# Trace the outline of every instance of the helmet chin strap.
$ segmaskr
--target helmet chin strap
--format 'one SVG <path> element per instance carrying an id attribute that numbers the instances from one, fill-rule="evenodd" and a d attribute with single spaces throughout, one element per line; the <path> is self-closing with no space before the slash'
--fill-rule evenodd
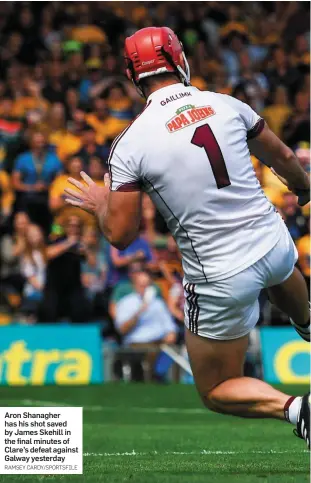
<path id="1" fill-rule="evenodd" d="M 184 85 L 189 86 L 190 84 L 190 68 L 184 52 L 182 52 L 182 56 L 184 61 L 186 72 L 179 66 L 177 66 L 177 69 L 181 75 L 182 76 Z"/>
<path id="2" fill-rule="evenodd" d="M 139 84 L 137 84 L 134 80 L 133 78 L 132 82 L 138 94 L 142 97 L 146 99 L 147 99 L 147 97 L 144 93 L 142 89 Z"/>

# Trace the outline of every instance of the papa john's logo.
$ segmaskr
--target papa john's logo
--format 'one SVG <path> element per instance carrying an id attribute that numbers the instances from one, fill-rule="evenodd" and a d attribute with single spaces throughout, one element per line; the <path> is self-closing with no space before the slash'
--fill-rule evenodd
<path id="1" fill-rule="evenodd" d="M 169 132 L 175 132 L 186 127 L 216 114 L 214 110 L 211 106 L 206 106 L 196 107 L 190 104 L 184 106 L 180 108 L 176 111 L 176 115 L 169 120 L 166 124 L 166 127 Z"/>

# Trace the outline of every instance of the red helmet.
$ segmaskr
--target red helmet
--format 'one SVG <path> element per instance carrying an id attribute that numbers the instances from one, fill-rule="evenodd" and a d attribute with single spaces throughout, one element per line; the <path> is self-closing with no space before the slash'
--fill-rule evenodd
<path id="1" fill-rule="evenodd" d="M 147 77 L 167 72 L 176 73 L 182 82 L 186 85 L 190 85 L 190 75 L 189 66 L 183 51 L 183 46 L 174 32 L 169 27 L 149 27 L 140 30 L 125 40 L 125 50 L 126 72 L 128 77 L 136 86 L 141 91 L 139 84 L 140 80 Z"/>

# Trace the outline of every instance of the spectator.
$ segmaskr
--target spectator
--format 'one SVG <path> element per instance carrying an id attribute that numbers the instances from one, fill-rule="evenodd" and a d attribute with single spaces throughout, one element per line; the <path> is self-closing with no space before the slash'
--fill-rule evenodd
<path id="1" fill-rule="evenodd" d="M 90 316 L 90 308 L 81 279 L 81 269 L 85 251 L 81 243 L 82 227 L 82 223 L 79 217 L 70 215 L 64 227 L 65 236 L 52 242 L 48 248 L 49 258 L 47 269 L 46 282 L 40 314 L 40 322 L 54 322 L 58 320 L 62 317 L 68 317 L 71 322 L 86 322 Z"/>
<path id="2" fill-rule="evenodd" d="M 266 78 L 264 74 L 257 72 L 252 65 L 250 58 L 246 50 L 239 54 L 240 71 L 240 75 L 234 79 L 233 77 L 230 82 L 235 86 L 242 85 L 246 91 L 250 99 L 250 104 L 253 109 L 258 112 L 261 112 L 264 106 L 267 95 L 268 89 L 268 83 Z"/>
<path id="3" fill-rule="evenodd" d="M 232 96 L 234 97 L 242 102 L 246 103 L 250 105 L 251 103 L 251 98 L 244 84 L 239 84 L 233 89 Z"/>
<path id="4" fill-rule="evenodd" d="M 212 78 L 212 82 L 209 86 L 209 89 L 216 92 L 223 94 L 232 95 L 232 86 L 229 82 L 227 73 L 224 66 L 220 65 L 217 65 L 217 67 Z M 203 88 L 207 89 L 207 85 Z"/>
<path id="5" fill-rule="evenodd" d="M 310 147 L 308 143 L 300 143 L 295 153 L 300 162 L 300 163 L 304 170 L 308 173 L 310 173 L 310 153 L 311 155 Z"/>
<path id="6" fill-rule="evenodd" d="M 102 63 L 100 58 L 90 58 L 86 63 L 87 73 L 87 77 L 83 78 L 79 87 L 80 98 L 81 102 L 86 103 L 90 100 L 90 90 L 98 83 L 99 83 L 102 77 L 101 68 L 102 70 Z"/>
<path id="7" fill-rule="evenodd" d="M 71 186 L 68 183 L 68 177 L 71 177 L 80 181 L 80 173 L 84 168 L 82 160 L 79 156 L 75 155 L 69 159 L 65 165 L 66 172 L 56 177 L 50 187 L 49 194 L 49 208 L 54 217 L 53 224 L 54 228 L 59 229 L 59 225 L 62 225 L 64 221 L 68 216 L 73 215 L 79 216 L 83 221 L 84 225 L 94 225 L 95 221 L 94 217 L 91 215 L 65 203 L 65 194 L 64 192 L 65 188 Z M 100 160 L 94 157 L 90 161 L 88 172 L 94 181 L 100 185 L 104 185 L 104 174 L 105 172 L 101 164 Z"/>
<path id="8" fill-rule="evenodd" d="M 82 52 L 77 50 L 78 51 L 73 51 L 68 55 L 67 62 L 67 66 L 65 78 L 65 82 L 66 86 L 73 89 L 78 90 L 80 85 L 81 79 L 84 73 L 84 65 Z"/>
<path id="9" fill-rule="evenodd" d="M 42 91 L 43 97 L 52 103 L 63 103 L 65 99 L 64 93 L 63 72 L 63 65 L 59 62 L 51 62 L 48 66 L 48 80 L 45 86 Z"/>
<path id="10" fill-rule="evenodd" d="M 50 153 L 47 149 L 46 140 L 43 134 L 39 132 L 34 132 L 30 139 L 30 151 L 20 155 L 16 160 L 12 177 L 12 182 L 16 192 L 16 209 L 27 212 L 33 222 L 35 222 L 44 229 L 45 233 L 49 233 L 51 218 L 48 206 L 48 189 L 49 185 L 62 170 L 63 168 L 59 160 L 55 154 Z"/>
<path id="11" fill-rule="evenodd" d="M 184 317 L 184 291 L 181 279 L 176 278 L 175 283 L 171 287 L 169 292 L 168 301 L 168 307 L 172 316 L 174 317 L 175 321 L 183 327 Z"/>
<path id="12" fill-rule="evenodd" d="M 309 108 L 310 100 L 308 94 L 303 92 L 298 92 L 295 97 L 294 108 L 293 112 L 285 124 L 283 130 L 283 139 L 289 146 L 293 148 L 300 142 L 304 141 L 310 143 L 310 115 Z"/>
<path id="13" fill-rule="evenodd" d="M 288 191 L 287 189 L 269 169 L 254 156 L 250 156 L 252 161 L 255 173 L 262 188 L 266 196 L 273 204 L 279 208 L 283 205 L 283 193 Z M 268 183 L 266 177 L 267 174 L 272 177 L 277 184 L 272 184 L 272 188 Z"/>
<path id="14" fill-rule="evenodd" d="M 175 284 L 177 280 L 181 279 L 183 274 L 182 270 L 181 257 L 176 243 L 173 237 L 170 234 L 167 238 L 167 243 L 162 249 L 157 251 L 157 258 L 158 264 L 160 271 L 156 280 L 161 289 L 162 294 L 166 301 L 168 299 L 170 287 Z"/>
<path id="15" fill-rule="evenodd" d="M 292 110 L 288 103 L 287 89 L 281 85 L 277 87 L 273 96 L 272 103 L 262 111 L 262 115 L 269 125 L 269 126 L 278 137 L 281 137 L 282 133 L 283 127 L 286 121 L 291 114 Z"/>
<path id="16" fill-rule="evenodd" d="M 142 238 L 143 237 L 139 237 L 131 243 L 125 250 L 119 250 L 113 247 L 110 248 L 111 265 L 110 284 L 112 285 L 118 281 L 124 281 L 128 280 L 128 267 L 134 262 L 143 262 L 148 265 L 149 263 L 153 261 L 153 257 L 150 246 L 147 241 Z"/>
<path id="17" fill-rule="evenodd" d="M 27 76 L 17 80 L 15 87 L 13 87 L 14 104 L 13 111 L 14 116 L 21 118 L 25 116 L 29 111 L 37 111 L 42 113 L 46 113 L 49 107 L 49 103 L 44 98 L 41 91 L 40 85 L 31 78 Z"/>
<path id="18" fill-rule="evenodd" d="M 297 248 L 299 257 L 298 262 L 300 268 L 307 282 L 310 291 L 310 241 L 311 243 L 310 236 L 310 217 L 307 224 L 308 228 L 308 232 L 301 238 L 297 242 Z"/>
<path id="19" fill-rule="evenodd" d="M 78 90 L 73 88 L 68 88 L 65 94 L 65 102 L 64 102 L 66 114 L 66 119 L 69 120 L 74 120 L 76 110 L 82 111 L 83 115 L 82 116 L 82 121 L 84 124 L 85 118 L 84 112 L 82 108 L 83 107 L 80 103 L 80 99 Z M 77 119 L 76 122 L 78 122 Z"/>
<path id="20" fill-rule="evenodd" d="M 122 125 L 123 130 L 134 117 L 133 108 L 133 102 L 131 98 L 131 94 L 130 90 L 125 87 L 122 82 L 116 82 L 109 87 L 107 94 L 107 106 L 109 111 L 109 115 L 114 119 L 120 120 L 120 129 L 122 124 L 122 120 L 124 124 Z"/>
<path id="21" fill-rule="evenodd" d="M 48 139 L 49 145 L 52 149 L 56 151 L 60 144 L 66 132 L 65 116 L 65 112 L 64 105 L 58 102 L 59 103 L 54 103 L 48 113 L 47 120 L 48 135 L 49 135 Z"/>
<path id="22" fill-rule="evenodd" d="M 82 265 L 82 282 L 88 296 L 92 304 L 92 316 L 96 318 L 101 318 L 107 314 L 108 314 L 108 302 L 105 290 L 107 279 L 107 261 L 105 255 L 100 248 L 99 237 L 98 230 L 94 227 L 89 226 L 84 229 L 82 241 L 85 248 L 85 259 Z"/>
<path id="23" fill-rule="evenodd" d="M 6 171 L 0 168 L 0 192 L 1 196 L 0 201 L 0 225 L 3 225 L 4 220 L 6 220 L 11 213 L 13 205 L 14 199 L 14 193 L 12 189 L 11 182 L 10 178 Z"/>
<path id="24" fill-rule="evenodd" d="M 88 168 L 88 173 L 92 179 L 94 181 L 100 186 L 104 186 L 104 176 L 108 171 L 108 167 L 105 163 L 104 166 L 102 162 L 99 158 L 95 157 L 90 157 Z"/>
<path id="25" fill-rule="evenodd" d="M 109 151 L 109 147 L 103 144 L 99 144 L 96 140 L 96 132 L 94 128 L 90 125 L 86 125 L 83 129 L 81 140 L 81 148 L 76 154 L 82 159 L 83 163 L 84 170 L 87 171 L 89 166 L 90 158 L 92 157 L 96 157 L 101 160 L 103 164 L 107 162 Z"/>
<path id="26" fill-rule="evenodd" d="M 65 198 L 64 189 L 69 186 L 68 183 L 68 178 L 69 176 L 75 179 L 80 180 L 80 173 L 83 168 L 83 162 L 78 156 L 74 156 L 69 159 L 65 165 L 66 172 L 57 176 L 51 185 L 49 191 L 49 206 L 51 213 L 55 216 L 54 222 L 57 224 L 61 223 L 62 219 L 70 214 L 76 214 L 80 212 L 74 207 L 67 206 L 69 205 L 65 203 Z"/>
<path id="27" fill-rule="evenodd" d="M 93 112 L 87 115 L 86 118 L 87 123 L 95 129 L 98 139 L 102 144 L 106 143 L 111 144 L 115 137 L 128 125 L 128 121 L 121 120 L 116 118 L 109 115 L 109 113 L 106 100 L 100 97 L 96 97 L 93 102 Z"/>
<path id="28" fill-rule="evenodd" d="M 310 45 L 309 47 L 307 36 L 302 34 L 297 36 L 295 40 L 293 49 L 291 50 L 290 57 L 291 64 L 295 66 L 308 65 L 310 64 Z"/>
<path id="29" fill-rule="evenodd" d="M 167 236 L 159 232 L 157 225 L 156 215 L 157 215 L 155 206 L 148 195 L 144 193 L 142 201 L 142 228 L 141 232 L 143 237 L 150 245 L 154 249 L 160 248 L 166 245 L 167 241 Z"/>
<path id="30" fill-rule="evenodd" d="M 176 328 L 168 309 L 163 300 L 156 297 L 156 292 L 152 286 L 150 274 L 145 271 L 132 273 L 133 292 L 123 298 L 117 303 L 115 324 L 123 340 L 123 344 L 138 349 L 157 349 L 161 343 L 174 344 L 176 340 Z M 152 372 L 158 351 L 148 353 L 147 358 Z"/>
<path id="31" fill-rule="evenodd" d="M 14 217 L 13 224 L 13 235 L 12 239 L 13 257 L 20 257 L 25 249 L 26 238 L 26 234 L 30 225 L 30 219 L 26 212 L 17 212 Z"/>
<path id="32" fill-rule="evenodd" d="M 222 53 L 222 58 L 228 70 L 230 81 L 238 76 L 240 71 L 240 66 L 239 57 L 242 52 L 246 50 L 247 45 L 249 42 L 249 37 L 248 30 L 241 18 L 240 4 L 235 3 L 230 5 L 228 11 L 228 21 L 221 29 L 220 34 L 224 49 Z"/>
<path id="33" fill-rule="evenodd" d="M 8 91 L 4 91 L 2 95 L 0 103 L 0 162 L 5 162 L 8 150 L 18 143 L 22 135 L 22 131 L 24 126 L 23 120 L 14 116 L 13 115 L 13 100 Z"/>
<path id="34" fill-rule="evenodd" d="M 134 262 L 129 266 L 128 271 L 129 276 L 128 280 L 124 280 L 117 283 L 114 287 L 111 294 L 110 298 L 109 309 L 109 313 L 112 319 L 115 319 L 116 313 L 116 305 L 121 299 L 127 295 L 131 294 L 134 290 L 132 280 L 133 274 L 138 273 L 144 271 L 144 263 L 138 262 Z M 160 298 L 162 297 L 160 287 L 156 283 L 152 283 L 155 290 L 156 296 Z"/>
<path id="35" fill-rule="evenodd" d="M 282 211 L 283 218 L 292 237 L 295 242 L 304 235 L 307 231 L 306 220 L 303 215 L 301 208 L 297 204 L 297 200 L 296 195 L 291 192 L 287 192 L 283 194 L 283 198 Z"/>
<path id="36" fill-rule="evenodd" d="M 30 220 L 27 214 L 23 212 L 19 212 L 15 214 L 13 221 L 13 234 L 11 235 L 7 233 L 1 238 L 0 248 L 1 254 L 1 290 L 8 298 L 10 295 L 17 296 L 15 295 L 21 296 L 24 284 L 24 278 L 21 274 L 21 267 L 20 260 L 22 255 L 25 251 L 26 241 L 26 234 L 30 225 Z"/>
<path id="37" fill-rule="evenodd" d="M 282 47 L 277 46 L 272 50 L 271 59 L 271 66 L 266 72 L 270 88 L 273 92 L 278 86 L 282 85 L 286 87 L 288 91 L 291 96 L 293 95 L 296 87 L 299 76 L 299 74 L 296 68 L 290 66 L 288 57 Z"/>
<path id="38" fill-rule="evenodd" d="M 46 274 L 47 253 L 42 230 L 37 225 L 30 225 L 26 231 L 25 246 L 21 259 L 21 273 L 25 279 L 25 283 L 23 293 L 23 303 L 22 310 L 30 316 L 35 319 L 38 311 L 39 304 L 42 298 L 43 290 L 45 282 Z"/>
<path id="39" fill-rule="evenodd" d="M 60 160 L 64 162 L 70 157 L 75 154 L 81 149 L 82 145 L 82 140 L 83 132 L 86 126 L 85 121 L 85 112 L 80 108 L 78 108 L 73 111 L 72 120 L 67 122 L 66 131 L 60 139 L 57 148 L 57 154 Z"/>

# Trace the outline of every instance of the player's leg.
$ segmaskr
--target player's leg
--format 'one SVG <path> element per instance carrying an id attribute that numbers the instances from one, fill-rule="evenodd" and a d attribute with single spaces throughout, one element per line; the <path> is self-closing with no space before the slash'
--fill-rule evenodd
<path id="1" fill-rule="evenodd" d="M 285 225 L 281 225 L 282 234 L 277 244 L 262 260 L 262 267 L 267 276 L 265 286 L 267 288 L 270 300 L 281 310 L 289 316 L 293 325 L 301 337 L 310 342 L 310 316 L 307 285 L 302 275 L 295 266 L 298 256 L 297 250 L 289 233 Z"/>
<path id="2" fill-rule="evenodd" d="M 283 282 L 268 289 L 269 300 L 290 317 L 293 324 L 299 334 L 306 340 L 310 341 L 310 307 L 308 297 L 308 292 L 306 283 L 302 275 L 296 267 L 291 275 Z"/>
<path id="3" fill-rule="evenodd" d="M 216 340 L 196 335 L 186 329 L 186 344 L 196 386 L 205 405 L 213 411 L 242 417 L 259 418 L 270 418 L 285 419 L 284 409 L 291 397 L 275 389 L 263 381 L 243 376 L 243 368 L 248 342 L 248 336 L 231 340 Z"/>

